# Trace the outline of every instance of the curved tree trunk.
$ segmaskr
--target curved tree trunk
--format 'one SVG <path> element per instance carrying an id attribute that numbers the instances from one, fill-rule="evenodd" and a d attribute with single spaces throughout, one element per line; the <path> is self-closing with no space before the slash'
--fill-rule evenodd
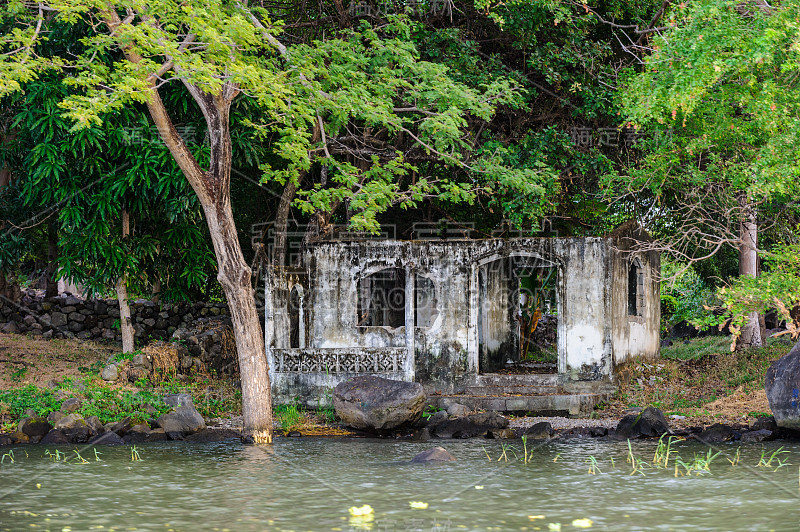
<path id="1" fill-rule="evenodd" d="M 146 104 L 160 136 L 196 194 L 204 212 L 218 263 L 218 279 L 221 284 L 229 306 L 238 356 L 242 389 L 243 415 L 243 441 L 258 443 L 272 443 L 272 421 L 271 392 L 264 340 L 251 283 L 251 270 L 244 260 L 235 226 L 230 203 L 230 177 L 232 161 L 232 148 L 230 136 L 230 105 L 239 92 L 235 85 L 225 81 L 217 94 L 208 94 L 187 80 L 183 80 L 184 85 L 197 103 L 205 118 L 211 144 L 209 169 L 203 170 L 178 133 L 160 97 L 156 85 L 159 77 L 155 73 L 148 78 L 150 90 Z M 107 25 L 113 34 L 124 23 L 112 8 L 104 11 Z M 140 63 L 143 57 L 131 47 L 124 49 L 127 59 L 134 63 Z M 176 67 L 168 61 L 167 69 Z"/>
<path id="2" fill-rule="evenodd" d="M 211 147 L 209 170 L 202 170 L 176 131 L 156 90 L 152 90 L 148 108 L 162 138 L 194 190 L 203 209 L 215 252 L 218 268 L 218 280 L 221 284 L 229 307 L 238 357 L 242 391 L 243 415 L 243 441 L 257 443 L 272 443 L 272 415 L 270 382 L 263 334 L 255 302 L 255 295 L 251 283 L 251 269 L 245 261 L 238 238 L 230 202 L 230 177 L 232 158 L 229 111 L 237 90 L 227 83 L 218 94 L 210 95 L 187 82 L 186 86 L 201 109 L 207 122 Z"/>

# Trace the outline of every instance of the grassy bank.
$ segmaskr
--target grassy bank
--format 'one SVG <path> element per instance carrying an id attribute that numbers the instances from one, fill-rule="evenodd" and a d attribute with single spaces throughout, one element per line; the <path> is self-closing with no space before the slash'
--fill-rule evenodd
<path id="1" fill-rule="evenodd" d="M 237 417 L 241 414 L 241 393 L 232 381 L 205 374 L 170 379 L 157 383 L 140 381 L 135 384 L 106 383 L 98 376 L 105 362 L 116 350 L 111 346 L 76 340 L 44 340 L 17 335 L 0 334 L 0 431 L 14 431 L 19 420 L 29 408 L 42 415 L 58 408 L 64 398 L 77 397 L 83 400 L 80 413 L 86 416 L 96 415 L 104 423 L 128 417 L 143 423 L 167 410 L 161 398 L 168 393 L 189 393 L 196 407 L 206 419 Z M 670 421 L 677 426 L 707 425 L 717 422 L 745 424 L 770 412 L 763 386 L 765 373 L 771 362 L 786 354 L 794 343 L 788 338 L 770 339 L 764 348 L 730 353 L 728 339 L 724 337 L 707 337 L 686 342 L 678 341 L 671 346 L 662 348 L 662 358 L 654 362 L 633 361 L 621 369 L 619 375 L 620 389 L 612 400 L 599 406 L 594 415 L 604 418 L 620 418 L 625 410 L 634 407 L 656 406 L 669 415 L 684 416 Z M 295 404 L 275 406 L 276 429 L 285 432 L 298 430 L 305 434 L 339 434 L 333 411 L 307 412 Z"/>
<path id="2" fill-rule="evenodd" d="M 613 400 L 601 406 L 598 413 L 604 416 L 619 416 L 626 408 L 656 406 L 669 415 L 683 416 L 687 419 L 676 419 L 677 425 L 702 425 L 717 422 L 745 424 L 760 416 L 771 415 L 764 387 L 765 374 L 771 363 L 787 353 L 795 342 L 787 338 L 770 338 L 764 348 L 731 352 L 729 337 L 707 337 L 687 341 L 676 340 L 673 345 L 662 348 L 662 359 L 652 362 L 635 361 L 625 366 L 619 374 L 620 388 Z"/>
<path id="3" fill-rule="evenodd" d="M 75 340 L 45 340 L 18 335 L 0 334 L 0 432 L 14 432 L 17 423 L 27 410 L 32 410 L 41 416 L 58 409 L 65 399 L 75 397 L 83 400 L 79 413 L 85 417 L 96 416 L 104 423 L 130 417 L 136 422 L 145 422 L 169 410 L 161 398 L 167 393 L 189 393 L 199 412 L 207 419 L 235 416 L 241 413 L 241 392 L 231 381 L 220 379 L 208 374 L 198 374 L 182 378 L 171 378 L 161 382 L 153 382 L 143 379 L 135 384 L 121 383 L 107 383 L 100 378 L 99 373 L 109 357 L 115 354 L 116 347 L 92 342 Z"/>
<path id="4" fill-rule="evenodd" d="M 97 416 L 103 424 L 129 417 L 136 423 L 143 423 L 169 411 L 161 398 L 167 393 L 189 393 L 196 407 L 206 420 L 234 418 L 232 426 L 236 426 L 235 419 L 241 415 L 241 391 L 233 380 L 220 378 L 204 372 L 154 382 L 145 379 L 132 383 L 107 383 L 98 376 L 108 358 L 117 354 L 117 347 L 93 342 L 76 340 L 44 340 L 39 338 L 0 333 L 0 432 L 14 432 L 21 417 L 30 409 L 41 415 L 57 410 L 65 399 L 75 397 L 83 400 L 79 413 L 85 417 Z M 274 406 L 275 428 L 284 432 L 298 430 L 307 435 L 346 433 L 333 426 L 335 418 L 332 408 L 316 412 L 305 411 L 296 404 Z"/>

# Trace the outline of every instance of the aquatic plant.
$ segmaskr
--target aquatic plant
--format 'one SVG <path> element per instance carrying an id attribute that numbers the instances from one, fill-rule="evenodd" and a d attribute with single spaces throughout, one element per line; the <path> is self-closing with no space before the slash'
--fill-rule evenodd
<path id="1" fill-rule="evenodd" d="M 9 459 L 11 463 L 15 463 L 13 449 L 6 452 L 8 453 L 3 454 L 1 458 L 0 459 L 0 464 L 4 463 L 7 457 Z"/>
<path id="2" fill-rule="evenodd" d="M 85 464 L 90 462 L 81 456 L 78 450 L 74 449 L 73 452 L 74 452 L 79 463 Z"/>
<path id="3" fill-rule="evenodd" d="M 667 434 L 665 433 L 659 438 L 658 445 L 654 453 L 653 462 L 658 467 L 668 468 L 668 462 L 669 464 L 671 454 L 677 454 L 677 450 L 672 450 L 672 443 L 679 441 L 684 441 L 684 438 L 670 435 L 667 439 L 666 443 L 664 442 L 664 438 Z"/>
<path id="4" fill-rule="evenodd" d="M 779 456 L 790 452 L 786 450 L 781 446 L 770 454 L 767 459 L 766 450 L 762 450 L 761 456 L 757 467 L 774 467 L 776 471 L 782 467 L 789 465 L 787 462 L 788 458 L 781 460 Z M 777 465 L 773 466 L 774 461 Z"/>
<path id="5" fill-rule="evenodd" d="M 96 448 L 93 448 L 95 459 L 95 461 L 102 461 L 99 457 L 99 455 L 102 455 L 102 453 L 98 452 Z"/>
<path id="6" fill-rule="evenodd" d="M 427 509 L 429 505 L 428 503 L 419 501 L 410 501 L 409 504 L 410 508 L 415 509 Z"/>
<path id="7" fill-rule="evenodd" d="M 57 462 L 66 461 L 66 457 L 65 453 L 60 452 L 57 448 L 54 453 L 50 452 L 49 450 L 45 450 L 45 456 L 47 456 L 51 458 L 54 462 Z"/>
<path id="8" fill-rule="evenodd" d="M 594 456 L 589 456 L 589 458 L 585 461 L 590 464 L 589 465 L 588 473 L 594 475 L 597 473 L 602 473 L 602 472 L 599 467 L 598 462 Z"/>
<path id="9" fill-rule="evenodd" d="M 680 476 L 689 476 L 693 473 L 697 476 L 703 474 L 710 473 L 710 464 L 721 454 L 721 450 L 715 453 L 710 448 L 705 455 L 699 454 L 695 454 L 692 461 L 686 462 L 677 457 L 676 459 L 675 476 L 677 477 L 679 473 L 678 465 L 679 466 L 684 469 Z"/>
<path id="10" fill-rule="evenodd" d="M 131 447 L 131 461 L 142 461 L 142 460 L 139 454 L 138 450 L 135 445 Z"/>
<path id="11" fill-rule="evenodd" d="M 351 516 L 363 516 L 373 514 L 374 510 L 368 503 L 360 507 L 353 506 L 348 509 Z"/>
<path id="12" fill-rule="evenodd" d="M 737 449 L 733 459 L 729 458 L 727 458 L 728 460 L 731 464 L 731 466 L 735 466 L 739 464 L 741 458 L 740 453 L 741 447 L 737 448 Z"/>
<path id="13" fill-rule="evenodd" d="M 631 464 L 632 468 L 630 475 L 638 474 L 645 475 L 644 470 L 647 466 L 647 464 L 644 460 L 640 458 L 635 456 L 633 452 L 630 440 L 628 438 L 627 442 L 628 448 L 628 454 L 626 462 Z"/>

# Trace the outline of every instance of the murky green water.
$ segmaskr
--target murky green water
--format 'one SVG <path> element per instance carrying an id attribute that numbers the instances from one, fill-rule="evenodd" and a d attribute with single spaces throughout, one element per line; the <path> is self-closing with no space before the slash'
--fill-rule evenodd
<path id="1" fill-rule="evenodd" d="M 444 442 L 458 462 L 426 466 L 406 463 L 415 453 L 435 445 L 401 442 L 299 438 L 278 440 L 273 447 L 245 446 L 234 443 L 197 445 L 163 444 L 139 447 L 142 461 L 132 463 L 130 447 L 100 448 L 102 461 L 96 463 L 91 447 L 82 453 L 90 462 L 86 464 L 53 463 L 40 445 L 14 448 L 15 463 L 0 464 L 0 530 L 146 530 L 167 531 L 221 530 L 242 531 L 367 530 L 383 531 L 548 530 L 548 524 L 560 523 L 563 530 L 577 530 L 572 520 L 590 519 L 595 530 L 799 530 L 800 522 L 800 445 L 786 445 L 789 465 L 776 470 L 757 467 L 762 445 L 742 446 L 741 464 L 733 468 L 722 454 L 711 464 L 711 475 L 674 478 L 674 469 L 646 469 L 644 475 L 630 475 L 626 444 L 587 441 L 549 444 L 537 449 L 532 463 L 488 461 L 484 449 L 496 460 L 501 453 L 501 442 L 478 440 Z M 351 519 L 347 508 L 367 504 L 374 508 L 372 519 Z M 634 453 L 650 462 L 656 443 L 634 443 Z M 682 442 L 677 449 L 685 460 L 706 447 Z M 597 458 L 600 471 L 589 475 L 589 456 Z M 732 458 L 738 445 L 728 444 L 718 447 Z M 427 502 L 428 509 L 410 509 L 409 501 Z M 780 444 L 770 443 L 762 448 L 774 451 Z"/>

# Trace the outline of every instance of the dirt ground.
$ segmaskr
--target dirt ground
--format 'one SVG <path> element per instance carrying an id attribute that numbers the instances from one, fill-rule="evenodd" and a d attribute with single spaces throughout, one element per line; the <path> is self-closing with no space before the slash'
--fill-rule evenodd
<path id="1" fill-rule="evenodd" d="M 79 377 L 82 371 L 91 369 L 97 373 L 110 355 L 120 351 L 119 347 L 81 340 L 48 340 L 22 335 L 0 333 L 0 389 L 9 389 L 30 384 L 34 384 L 41 387 L 46 386 L 49 381 L 66 377 Z"/>

